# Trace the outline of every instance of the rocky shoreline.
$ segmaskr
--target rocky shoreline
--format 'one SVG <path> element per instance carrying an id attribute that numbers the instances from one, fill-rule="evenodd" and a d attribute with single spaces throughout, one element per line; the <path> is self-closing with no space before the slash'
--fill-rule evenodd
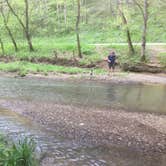
<path id="1" fill-rule="evenodd" d="M 77 142 L 82 145 L 105 146 L 109 147 L 114 146 L 125 147 L 140 151 L 147 153 L 154 152 L 166 152 L 166 115 L 157 115 L 153 114 L 132 112 L 128 112 L 121 110 L 108 110 L 88 109 L 86 110 L 72 106 L 53 104 L 45 105 L 41 103 L 24 102 L 14 101 L 7 102 L 1 100 L 0 103 L 2 106 L 17 112 L 39 123 L 52 132 L 56 134 L 55 135 L 64 137 L 72 140 Z M 29 111 L 34 110 L 36 111 Z"/>

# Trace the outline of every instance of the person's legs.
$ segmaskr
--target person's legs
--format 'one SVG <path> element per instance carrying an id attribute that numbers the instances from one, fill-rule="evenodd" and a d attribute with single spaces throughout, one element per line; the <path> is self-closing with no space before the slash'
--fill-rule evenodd
<path id="1" fill-rule="evenodd" d="M 116 72 L 115 71 L 115 64 L 112 64 L 112 73 Z"/>
<path id="2" fill-rule="evenodd" d="M 115 64 L 109 63 L 109 71 L 108 75 L 111 76 L 113 76 L 114 68 L 115 68 L 114 65 Z"/>
<path id="3" fill-rule="evenodd" d="M 108 63 L 108 74 L 110 77 L 111 69 L 111 63 Z"/>
<path id="4" fill-rule="evenodd" d="M 109 69 L 109 76 L 113 76 L 115 71 L 115 64 L 111 64 L 110 62 Z"/>

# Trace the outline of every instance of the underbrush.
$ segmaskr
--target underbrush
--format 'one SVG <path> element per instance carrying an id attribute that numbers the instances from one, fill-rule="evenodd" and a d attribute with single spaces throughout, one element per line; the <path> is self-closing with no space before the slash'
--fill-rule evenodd
<path id="1" fill-rule="evenodd" d="M 160 64 L 164 67 L 166 68 L 166 53 L 161 53 L 158 58 L 159 58 Z"/>
<path id="2" fill-rule="evenodd" d="M 6 138 L 2 136 L 0 136 L 0 165 L 3 166 L 37 166 L 39 165 L 37 159 L 36 160 L 35 150 L 36 146 L 33 140 L 25 138 L 25 139 L 16 143 L 12 143 L 8 141 L 6 141 Z"/>

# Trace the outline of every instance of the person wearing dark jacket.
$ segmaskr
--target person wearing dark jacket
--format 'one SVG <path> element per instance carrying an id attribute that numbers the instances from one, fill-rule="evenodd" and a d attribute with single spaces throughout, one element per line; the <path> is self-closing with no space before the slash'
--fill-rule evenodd
<path id="1" fill-rule="evenodd" d="M 109 74 L 112 70 L 113 73 L 115 69 L 116 57 L 116 55 L 114 51 L 110 52 L 110 54 L 108 56 L 107 60 L 109 69 Z"/>

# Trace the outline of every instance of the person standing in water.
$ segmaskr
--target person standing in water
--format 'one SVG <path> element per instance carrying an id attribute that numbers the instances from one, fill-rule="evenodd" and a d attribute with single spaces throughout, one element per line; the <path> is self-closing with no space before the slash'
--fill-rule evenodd
<path id="1" fill-rule="evenodd" d="M 109 75 L 111 71 L 113 73 L 115 69 L 116 57 L 116 55 L 114 51 L 111 51 L 113 52 L 109 52 L 111 53 L 109 54 L 107 59 L 109 70 Z"/>

